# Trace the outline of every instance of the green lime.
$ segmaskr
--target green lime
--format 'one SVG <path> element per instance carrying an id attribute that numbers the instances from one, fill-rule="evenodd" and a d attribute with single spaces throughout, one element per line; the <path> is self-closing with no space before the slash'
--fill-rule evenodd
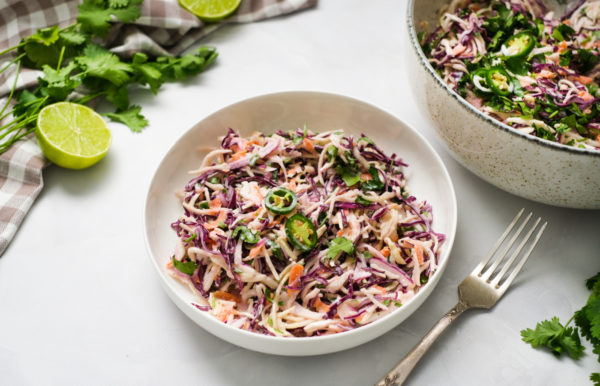
<path id="1" fill-rule="evenodd" d="M 232 14 L 237 9 L 241 2 L 241 0 L 179 0 L 180 5 L 188 11 L 201 19 L 201 20 L 209 22 L 216 22 Z"/>
<path id="2" fill-rule="evenodd" d="M 45 156 L 54 163 L 62 167 L 72 169 L 82 169 L 91 166 L 99 161 L 106 155 L 111 143 L 111 134 L 102 117 L 93 110 L 83 105 L 67 102 L 59 102 L 45 107 L 40 111 L 37 121 L 36 135 L 40 146 Z"/>

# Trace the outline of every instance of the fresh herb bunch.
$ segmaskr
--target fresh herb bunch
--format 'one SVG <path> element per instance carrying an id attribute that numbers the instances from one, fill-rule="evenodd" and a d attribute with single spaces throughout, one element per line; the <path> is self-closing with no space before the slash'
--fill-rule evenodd
<path id="1" fill-rule="evenodd" d="M 111 26 L 110 21 L 114 18 L 123 23 L 131 23 L 140 17 L 140 6 L 143 0 L 85 0 L 79 5 L 77 22 L 62 29 L 57 25 L 42 29 L 24 39 L 17 45 L 0 52 L 0 57 L 7 55 L 15 56 L 0 70 L 0 74 L 12 66 L 16 66 L 16 76 L 10 93 L 0 113 L 0 121 L 12 115 L 14 119 L 0 127 L 0 154 L 7 150 L 12 144 L 34 131 L 39 111 L 45 106 L 62 101 L 84 104 L 101 97 L 113 105 L 116 111 L 106 114 L 111 120 L 126 124 L 133 132 L 139 132 L 149 123 L 141 113 L 141 107 L 130 104 L 128 89 L 131 85 L 147 86 L 155 95 L 163 83 L 182 79 L 202 72 L 217 56 L 216 48 L 203 46 L 194 52 L 178 57 L 165 56 L 151 57 L 139 51 L 130 58 L 121 58 L 95 42 L 106 36 Z M 43 71 L 36 89 L 16 93 L 18 73 L 23 66 Z M 6 111 L 14 97 L 17 102 L 10 111 Z"/>
<path id="2" fill-rule="evenodd" d="M 567 323 L 563 326 L 557 317 L 538 323 L 534 329 L 525 329 L 521 331 L 522 340 L 536 347 L 545 347 L 558 357 L 564 352 L 570 357 L 574 359 L 578 359 L 583 355 L 585 347 L 581 343 L 580 334 L 588 340 L 593 346 L 593 353 L 598 354 L 598 360 L 600 363 L 600 272 L 586 281 L 586 287 L 592 291 L 585 306 L 574 313 Z M 600 373 L 596 372 L 591 374 L 590 378 L 596 386 L 600 386 Z M 573 320 L 578 328 L 568 326 Z"/>

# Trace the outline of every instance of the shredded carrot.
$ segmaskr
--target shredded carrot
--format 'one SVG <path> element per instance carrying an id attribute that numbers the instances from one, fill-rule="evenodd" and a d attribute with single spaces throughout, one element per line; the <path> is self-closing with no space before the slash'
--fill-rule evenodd
<path id="1" fill-rule="evenodd" d="M 261 192 L 259 187 L 257 186 L 259 185 L 256 185 L 254 186 L 258 196 L 262 202 L 263 198 L 264 200 L 264 197 Z"/>
<path id="2" fill-rule="evenodd" d="M 388 291 L 384 288 L 378 285 L 374 285 L 375 288 L 382 292 L 382 294 L 388 293 L 386 292 Z"/>
<path id="3" fill-rule="evenodd" d="M 244 156 L 246 155 L 246 150 L 242 150 L 233 154 L 231 158 L 232 161 L 236 161 L 240 159 Z"/>
<path id="4" fill-rule="evenodd" d="M 307 138 L 304 138 L 303 143 L 304 146 L 308 151 L 313 152 L 315 151 L 315 149 L 313 145 L 311 140 Z"/>
<path id="5" fill-rule="evenodd" d="M 586 101 L 589 101 L 594 99 L 594 97 L 588 92 L 583 90 L 579 92 L 578 95 L 580 97 Z"/>
<path id="6" fill-rule="evenodd" d="M 317 297 L 314 303 L 314 305 L 318 312 L 325 313 L 329 311 L 330 310 L 330 306 L 321 301 L 322 300 L 318 297 Z"/>
<path id="7" fill-rule="evenodd" d="M 364 318 L 366 314 L 367 313 L 364 313 L 355 318 L 355 320 L 357 323 L 361 323 Z"/>
<path id="8" fill-rule="evenodd" d="M 339 230 L 336 235 L 338 237 L 342 237 L 340 236 L 344 235 L 344 229 L 340 230 Z"/>
<path id="9" fill-rule="evenodd" d="M 453 56 L 456 56 L 464 52 L 467 48 L 467 47 L 459 43 L 453 50 L 452 53 Z"/>
<path id="10" fill-rule="evenodd" d="M 413 245 L 410 243 L 406 241 L 403 241 L 401 245 L 402 247 L 407 248 L 413 248 Z"/>
<path id="11" fill-rule="evenodd" d="M 419 264 L 423 264 L 424 263 L 423 248 L 421 244 L 416 244 L 415 248 Z"/>
<path id="12" fill-rule="evenodd" d="M 383 256 L 387 258 L 388 257 L 389 257 L 391 252 L 389 248 L 387 246 L 385 247 L 380 251 Z"/>
<path id="13" fill-rule="evenodd" d="M 293 287 L 297 285 L 303 272 L 304 267 L 300 264 L 295 264 L 290 271 L 290 274 L 288 280 L 288 286 L 292 286 Z M 287 289 L 287 292 L 289 296 L 293 296 L 295 294 L 299 292 L 300 291 L 296 290 Z"/>
<path id="14" fill-rule="evenodd" d="M 562 52 L 566 51 L 567 47 L 567 45 L 566 41 L 561 41 L 558 46 L 558 52 L 562 53 Z"/>
<path id="15" fill-rule="evenodd" d="M 241 299 L 237 296 L 224 291 L 217 291 L 213 292 L 213 296 L 219 299 L 230 301 L 233 301 L 237 303 L 241 302 Z"/>
<path id="16" fill-rule="evenodd" d="M 543 70 L 539 72 L 539 77 L 550 79 L 556 77 L 556 74 L 553 72 L 547 70 Z"/>
<path id="17" fill-rule="evenodd" d="M 360 177 L 361 177 L 362 180 L 369 181 L 373 179 L 372 175 L 368 173 L 362 173 Z"/>
<path id="18" fill-rule="evenodd" d="M 220 223 L 224 222 L 227 218 L 227 212 L 224 210 L 220 210 L 217 219 L 209 223 L 206 223 L 205 226 L 208 229 L 213 229 L 219 226 Z"/>
<path id="19" fill-rule="evenodd" d="M 584 76 L 585 75 L 581 75 L 577 77 L 576 76 L 576 81 L 577 80 L 581 83 L 585 85 L 586 85 L 592 82 L 594 80 L 590 77 Z"/>
<path id="20" fill-rule="evenodd" d="M 210 201 L 209 207 L 212 209 L 219 208 L 222 206 L 222 203 L 219 197 L 215 197 L 214 199 Z"/>
<path id="21" fill-rule="evenodd" d="M 257 256 L 263 248 L 265 244 L 264 243 L 260 245 L 251 249 L 248 255 L 249 258 L 253 258 Z"/>
<path id="22" fill-rule="evenodd" d="M 288 188 L 293 191 L 295 191 L 297 186 L 296 187 L 296 182 L 294 177 L 293 179 L 291 179 L 288 183 Z"/>
<path id="23" fill-rule="evenodd" d="M 568 25 L 572 24 L 571 23 L 569 19 L 565 19 L 563 22 L 564 24 Z"/>

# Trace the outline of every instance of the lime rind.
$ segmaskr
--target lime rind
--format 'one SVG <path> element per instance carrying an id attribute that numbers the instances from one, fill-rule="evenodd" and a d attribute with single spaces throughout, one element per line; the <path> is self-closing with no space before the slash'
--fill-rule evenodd
<path id="1" fill-rule="evenodd" d="M 62 167 L 72 169 L 81 169 L 89 167 L 101 160 L 107 153 L 112 140 L 110 132 L 101 116 L 91 109 L 85 106 L 68 102 L 61 102 L 47 106 L 39 112 L 36 134 L 40 147 L 48 160 Z"/>
<path id="2" fill-rule="evenodd" d="M 179 3 L 182 7 L 202 20 L 206 22 L 217 22 L 229 16 L 235 12 L 241 3 L 241 0 L 179 0 Z"/>

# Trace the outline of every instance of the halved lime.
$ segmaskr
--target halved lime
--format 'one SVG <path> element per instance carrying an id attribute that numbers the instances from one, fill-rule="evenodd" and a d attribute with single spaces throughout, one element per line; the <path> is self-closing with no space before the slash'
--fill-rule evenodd
<path id="1" fill-rule="evenodd" d="M 188 11 L 201 19 L 201 20 L 209 22 L 216 22 L 232 14 L 237 9 L 241 2 L 241 0 L 179 0 L 180 5 Z"/>
<path id="2" fill-rule="evenodd" d="M 82 169 L 91 166 L 99 161 L 106 155 L 111 143 L 111 134 L 102 117 L 93 110 L 83 105 L 67 102 L 60 102 L 45 107 L 40 111 L 37 121 L 36 135 L 40 146 L 45 156 L 54 163 L 62 167 L 72 169 Z"/>

